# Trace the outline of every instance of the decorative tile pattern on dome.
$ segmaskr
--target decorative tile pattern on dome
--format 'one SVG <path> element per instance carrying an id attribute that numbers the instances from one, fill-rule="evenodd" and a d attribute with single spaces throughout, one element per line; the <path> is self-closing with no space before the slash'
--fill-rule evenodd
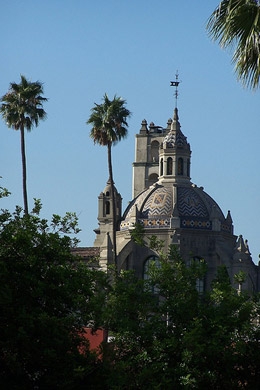
<path id="1" fill-rule="evenodd" d="M 166 216 L 170 217 L 172 212 L 172 189 L 170 188 L 162 187 L 158 187 L 154 192 L 147 200 L 144 205 L 142 211 L 142 215 L 144 219 L 148 218 L 152 218 L 155 216 L 165 217 Z"/>
<path id="2" fill-rule="evenodd" d="M 195 192 L 193 188 L 187 187 L 179 187 L 178 190 L 178 209 L 180 216 L 199 217 L 207 218 L 209 217 L 207 209 L 204 203 L 199 195 Z"/>
<path id="3" fill-rule="evenodd" d="M 179 129 L 176 133 L 175 133 L 171 131 L 168 133 L 164 139 L 163 144 L 167 144 L 165 145 L 169 148 L 173 148 L 176 144 L 176 146 L 183 146 L 187 144 L 187 139 Z"/>
<path id="4" fill-rule="evenodd" d="M 218 213 L 218 216 L 224 220 L 225 219 L 221 209 L 220 208 L 216 202 L 212 199 L 210 195 L 209 195 L 200 188 L 198 187 L 197 187 L 193 190 L 196 191 L 198 194 L 199 192 L 199 195 L 208 208 L 208 210 L 212 210 L 213 207 L 215 207 Z"/>
<path id="5" fill-rule="evenodd" d="M 225 224 L 221 224 L 221 230 L 229 233 L 232 233 L 232 225 Z"/>
<path id="6" fill-rule="evenodd" d="M 160 228 L 158 229 L 165 228 L 169 228 L 170 226 L 170 218 L 153 218 L 151 219 L 139 219 L 138 222 L 139 223 L 145 228 Z"/>
<path id="7" fill-rule="evenodd" d="M 130 230 L 128 229 L 133 227 L 133 226 L 130 222 L 129 218 L 128 220 L 125 220 L 120 223 L 120 229 L 121 231 L 126 230 Z"/>
<path id="8" fill-rule="evenodd" d="M 184 228 L 198 229 L 211 230 L 212 226 L 212 224 L 210 220 L 199 218 L 181 218 L 181 227 Z"/>
<path id="9" fill-rule="evenodd" d="M 134 199 L 130 204 L 125 212 L 123 217 L 124 219 L 128 219 L 131 215 L 132 214 L 135 207 L 136 205 L 140 211 L 141 208 L 143 203 L 143 202 L 150 192 L 152 192 L 153 189 L 149 188 L 145 190 Z"/>

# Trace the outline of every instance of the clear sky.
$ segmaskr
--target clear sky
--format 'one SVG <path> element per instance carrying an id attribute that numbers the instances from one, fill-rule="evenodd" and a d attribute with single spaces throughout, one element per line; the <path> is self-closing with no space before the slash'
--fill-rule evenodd
<path id="1" fill-rule="evenodd" d="M 231 61 L 231 53 L 222 50 L 208 38 L 205 27 L 208 18 L 218 4 L 218 0 L 91 0 L 13 0 L 2 1 L 0 19 L 1 62 L 0 67 L 0 96 L 7 92 L 10 82 L 19 82 L 21 73 L 32 81 L 39 80 L 44 83 L 44 95 L 50 99 L 45 105 L 48 116 L 46 120 L 26 135 L 29 207 L 33 207 L 33 198 L 40 198 L 43 204 L 42 216 L 48 218 L 54 213 L 64 215 L 66 211 L 75 211 L 79 217 L 81 246 L 92 246 L 95 237 L 93 229 L 97 228 L 97 197 L 104 188 L 108 177 L 106 148 L 95 146 L 89 136 L 90 127 L 85 123 L 95 102 L 100 103 L 105 91 L 111 98 L 116 94 L 127 100 L 127 107 L 133 113 L 129 123 L 129 137 L 113 148 L 114 177 L 116 186 L 123 198 L 124 209 L 132 197 L 132 163 L 134 159 L 135 134 L 139 132 L 142 119 L 164 126 L 173 113 L 174 103 L 174 90 L 169 86 L 178 68 L 180 82 L 178 107 L 182 131 L 187 137 L 192 149 L 191 175 L 193 182 L 204 189 L 220 206 L 225 214 L 231 209 L 236 235 L 242 234 L 248 240 L 253 259 L 257 263 L 260 250 L 259 233 L 260 210 L 259 93 L 244 89 L 236 79 Z M 7 199 L 1 200 L 1 207 L 13 210 L 16 204 L 23 205 L 20 145 L 20 134 L 9 128 L 0 120 L 1 141 L 0 146 L 0 185 L 7 187 L 13 194 Z"/>

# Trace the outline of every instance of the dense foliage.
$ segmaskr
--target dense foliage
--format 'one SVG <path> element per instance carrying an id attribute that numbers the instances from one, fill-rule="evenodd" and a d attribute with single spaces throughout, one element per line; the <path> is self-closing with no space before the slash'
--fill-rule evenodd
<path id="1" fill-rule="evenodd" d="M 202 295 L 196 290 L 196 281 L 202 278 L 207 269 L 203 260 L 199 263 L 193 262 L 188 266 L 183 262 L 174 246 L 169 248 L 169 254 L 160 253 L 161 243 L 154 237 L 150 243 L 160 256 L 160 265 L 154 263 L 150 270 L 150 279 L 143 281 L 137 280 L 132 272 L 128 271 L 121 273 L 114 283 L 112 290 L 108 296 L 106 325 L 112 333 L 112 343 L 104 355 L 104 365 L 107 369 L 107 389 L 249 389 L 257 389 L 260 383 L 259 306 L 259 297 L 250 297 L 245 294 L 240 294 L 232 287 L 225 267 L 220 269 L 211 291 Z"/>
<path id="2" fill-rule="evenodd" d="M 0 218 L 0 382 L 1 388 L 8 389 L 74 389 L 79 389 L 83 379 L 92 383 L 91 373 L 95 371 L 98 363 L 95 355 L 89 351 L 87 342 L 84 336 L 84 327 L 90 323 L 94 326 L 100 312 L 99 307 L 103 289 L 105 285 L 105 275 L 99 271 L 89 270 L 87 266 L 78 259 L 71 255 L 71 248 L 72 242 L 68 234 L 72 231 L 77 230 L 77 222 L 74 214 L 68 213 L 64 218 L 54 215 L 49 227 L 46 220 L 39 218 L 40 204 L 36 201 L 33 213 L 24 216 L 21 208 L 17 207 L 15 212 L 11 214 L 7 211 L 2 211 Z"/>

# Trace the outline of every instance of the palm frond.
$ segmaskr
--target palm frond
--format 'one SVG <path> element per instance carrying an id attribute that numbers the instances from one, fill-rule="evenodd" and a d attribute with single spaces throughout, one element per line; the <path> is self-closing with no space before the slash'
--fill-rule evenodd
<path id="1" fill-rule="evenodd" d="M 127 128 L 128 126 L 127 119 L 131 114 L 129 110 L 125 107 L 126 101 L 115 95 L 111 101 L 108 97 L 106 93 L 103 97 L 103 103 L 99 104 L 95 103 L 94 107 L 92 108 L 90 117 L 86 123 L 93 125 L 89 136 L 95 141 L 93 142 L 105 146 L 111 144 L 115 145 L 119 141 L 127 136 Z"/>
<path id="2" fill-rule="evenodd" d="M 209 18 L 207 25 L 208 32 L 211 38 L 219 43 L 222 48 L 232 47 L 234 51 L 232 61 L 235 65 L 235 70 L 238 77 L 244 85 L 254 89 L 259 86 L 260 68 L 259 58 L 260 54 L 260 5 L 258 1 L 252 0 L 223 0 Z"/>
<path id="3" fill-rule="evenodd" d="M 21 80 L 19 84 L 12 82 L 10 85 L 9 91 L 1 98 L 2 105 L 0 107 L 0 111 L 4 119 L 9 127 L 12 127 L 17 130 L 23 127 L 30 131 L 33 126 L 37 127 L 40 119 L 45 119 L 47 115 L 43 107 L 43 102 L 47 101 L 48 99 L 42 96 L 43 90 L 42 84 L 38 81 L 34 82 L 30 82 L 21 74 Z"/>

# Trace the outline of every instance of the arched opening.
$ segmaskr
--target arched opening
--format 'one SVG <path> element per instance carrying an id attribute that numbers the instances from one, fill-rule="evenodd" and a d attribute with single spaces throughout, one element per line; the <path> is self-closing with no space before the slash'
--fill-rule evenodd
<path id="1" fill-rule="evenodd" d="M 150 279 L 150 275 L 151 267 L 155 267 L 153 266 L 160 268 L 160 262 L 158 257 L 154 255 L 150 256 L 145 260 L 143 267 L 143 278 L 144 280 L 148 280 Z M 152 292 L 155 293 L 159 293 L 159 291 L 158 287 L 154 286 L 150 286 L 152 287 Z"/>
<path id="2" fill-rule="evenodd" d="M 105 211 L 106 215 L 110 214 L 110 203 L 111 202 L 107 201 L 105 203 Z"/>
<path id="3" fill-rule="evenodd" d="M 153 255 L 151 256 L 149 256 L 145 261 L 143 267 L 143 279 L 146 280 L 150 278 L 149 274 L 152 265 L 158 266 L 159 269 L 160 265 L 159 258 L 157 256 Z"/>
<path id="4" fill-rule="evenodd" d="M 196 288 L 199 294 L 202 295 L 205 291 L 205 277 L 201 277 L 203 278 L 197 278 L 196 281 Z M 204 262 L 204 259 L 202 257 L 198 256 L 194 256 L 191 260 L 192 261 L 199 264 L 199 263 Z"/>
<path id="5" fill-rule="evenodd" d="M 190 177 L 190 159 L 188 159 L 187 162 L 187 176 Z"/>
<path id="6" fill-rule="evenodd" d="M 159 142 L 157 141 L 152 141 L 151 146 L 151 161 L 153 162 L 157 162 L 158 164 L 159 158 Z"/>
<path id="7" fill-rule="evenodd" d="M 167 175 L 172 175 L 172 157 L 168 157 L 167 160 Z"/>
<path id="8" fill-rule="evenodd" d="M 160 164 L 160 176 L 164 175 L 163 174 L 163 160 L 161 157 Z"/>
<path id="9" fill-rule="evenodd" d="M 179 157 L 181 158 L 178 158 L 178 175 L 183 175 L 183 158 Z"/>

